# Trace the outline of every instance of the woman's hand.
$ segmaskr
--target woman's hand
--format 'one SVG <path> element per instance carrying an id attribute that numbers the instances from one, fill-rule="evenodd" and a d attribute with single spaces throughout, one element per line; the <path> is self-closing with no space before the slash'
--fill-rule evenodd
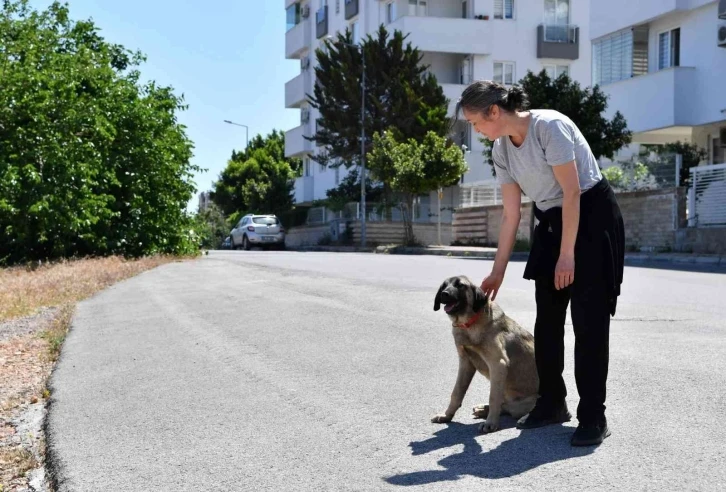
<path id="1" fill-rule="evenodd" d="M 565 254 L 561 253 L 556 266 L 554 279 L 555 287 L 558 290 L 564 289 L 574 282 L 575 266 L 574 253 L 567 253 Z"/>
<path id="2" fill-rule="evenodd" d="M 484 279 L 481 285 L 481 288 L 485 295 L 490 298 L 493 302 L 496 298 L 497 293 L 503 281 L 503 275 L 492 271 L 492 273 Z"/>

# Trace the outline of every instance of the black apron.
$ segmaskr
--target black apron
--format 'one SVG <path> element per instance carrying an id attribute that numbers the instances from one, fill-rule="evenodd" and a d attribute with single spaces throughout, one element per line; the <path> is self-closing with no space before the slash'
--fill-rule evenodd
<path id="1" fill-rule="evenodd" d="M 623 219 L 613 191 L 605 177 L 601 181 L 580 196 L 580 216 L 575 248 L 575 282 L 594 282 L 605 281 L 610 313 L 614 316 L 623 278 L 625 244 Z M 533 235 L 531 249 L 523 277 L 529 280 L 549 276 L 553 278 L 560 251 L 562 232 L 562 207 L 554 207 L 544 212 L 535 206 L 534 213 L 539 222 L 535 228 Z"/>

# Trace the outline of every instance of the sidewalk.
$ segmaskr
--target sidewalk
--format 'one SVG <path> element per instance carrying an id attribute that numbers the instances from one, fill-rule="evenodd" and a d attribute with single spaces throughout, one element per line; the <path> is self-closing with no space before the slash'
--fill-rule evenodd
<path id="1" fill-rule="evenodd" d="M 496 253 L 496 248 L 467 246 L 443 246 L 407 247 L 399 245 L 382 246 L 362 248 L 358 246 L 314 246 L 295 248 L 289 250 L 301 251 L 367 253 L 410 255 L 430 255 L 460 258 L 476 258 L 494 260 Z M 680 253 L 665 253 L 631 252 L 625 254 L 625 261 L 635 263 L 642 263 L 661 262 L 679 264 L 695 264 L 715 266 L 726 266 L 726 255 L 715 255 Z M 512 252 L 511 260 L 526 260 L 529 252 Z"/>

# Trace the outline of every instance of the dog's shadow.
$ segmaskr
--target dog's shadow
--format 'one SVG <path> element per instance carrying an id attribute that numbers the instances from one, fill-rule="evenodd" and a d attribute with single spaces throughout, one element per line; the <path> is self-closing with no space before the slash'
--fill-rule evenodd
<path id="1" fill-rule="evenodd" d="M 544 464 L 587 455 L 594 451 L 596 447 L 571 447 L 570 437 L 574 429 L 560 425 L 552 425 L 537 429 L 523 431 L 516 437 L 503 442 L 495 448 L 484 453 L 477 439 L 487 438 L 478 433 L 479 424 L 464 424 L 453 422 L 434 433 L 434 437 L 422 441 L 410 443 L 412 454 L 416 456 L 459 445 L 464 445 L 462 452 L 442 458 L 438 463 L 444 470 L 421 471 L 397 475 L 386 478 L 387 482 L 393 485 L 407 486 L 428 484 L 436 482 L 456 480 L 467 475 L 489 479 L 499 479 L 511 477 L 536 468 Z M 514 428 L 514 420 L 510 425 L 502 419 L 503 429 Z"/>

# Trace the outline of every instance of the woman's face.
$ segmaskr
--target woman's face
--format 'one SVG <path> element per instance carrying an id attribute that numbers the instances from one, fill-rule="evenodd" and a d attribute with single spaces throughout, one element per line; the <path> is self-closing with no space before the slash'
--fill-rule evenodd
<path id="1" fill-rule="evenodd" d="M 475 131 L 491 141 L 493 141 L 503 135 L 503 127 L 501 117 L 501 109 L 496 105 L 492 105 L 489 110 L 489 113 L 486 117 L 482 111 L 472 111 L 465 109 L 462 110 L 464 116 L 468 122 L 472 124 Z"/>

